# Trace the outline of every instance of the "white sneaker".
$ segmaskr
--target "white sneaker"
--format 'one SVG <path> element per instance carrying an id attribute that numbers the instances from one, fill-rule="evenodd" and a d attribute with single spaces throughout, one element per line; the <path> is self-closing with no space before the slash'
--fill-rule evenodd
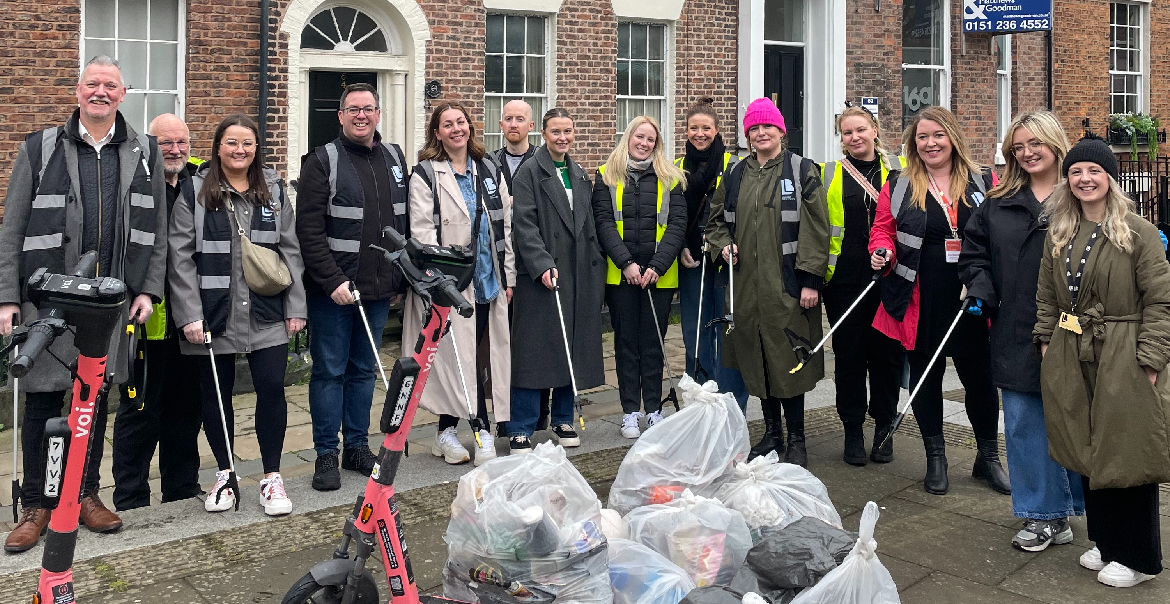
<path id="1" fill-rule="evenodd" d="M 456 429 L 455 427 L 449 427 L 436 435 L 436 440 L 431 450 L 432 454 L 437 457 L 442 457 L 446 463 L 454 465 L 465 463 L 470 460 L 470 455 L 466 448 L 459 442 Z"/>
<path id="2" fill-rule="evenodd" d="M 494 437 L 486 430 L 479 430 L 480 444 L 476 446 L 476 451 L 474 463 L 477 467 L 497 457 L 495 448 Z"/>
<path id="3" fill-rule="evenodd" d="M 629 439 L 636 439 L 641 435 L 640 424 L 640 419 L 643 415 L 643 412 L 635 412 L 624 415 L 621 431 L 622 436 Z"/>
<path id="4" fill-rule="evenodd" d="M 1082 554 L 1079 558 L 1079 564 L 1085 568 L 1094 571 L 1101 571 L 1106 566 L 1097 547 L 1094 547 Z"/>
<path id="5" fill-rule="evenodd" d="M 664 420 L 664 416 L 661 410 L 650 413 L 647 416 L 647 429 L 657 424 Z"/>
<path id="6" fill-rule="evenodd" d="M 216 471 L 216 480 L 215 484 L 209 492 L 205 501 L 205 511 L 210 512 L 222 512 L 233 508 L 235 504 L 235 494 L 232 489 L 225 489 L 219 496 L 217 502 L 217 494 L 222 487 L 227 484 L 230 472 L 225 470 Z"/>
<path id="7" fill-rule="evenodd" d="M 271 516 L 278 516 L 290 514 L 292 510 L 292 504 L 285 491 L 283 484 L 283 479 L 279 473 L 274 473 L 270 478 L 266 478 L 260 481 L 260 487 L 262 498 L 262 502 L 265 514 Z"/>
<path id="8" fill-rule="evenodd" d="M 1098 581 L 1106 585 L 1119 588 L 1133 587 L 1143 582 L 1153 579 L 1155 575 L 1148 575 L 1131 569 L 1115 561 L 1110 563 L 1101 570 L 1098 575 Z"/>

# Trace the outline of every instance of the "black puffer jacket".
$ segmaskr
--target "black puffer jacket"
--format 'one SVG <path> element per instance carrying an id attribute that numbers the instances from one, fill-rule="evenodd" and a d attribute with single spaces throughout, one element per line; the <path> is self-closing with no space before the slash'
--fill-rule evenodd
<path id="1" fill-rule="evenodd" d="M 603 252 L 622 270 L 632 262 L 654 269 L 660 276 L 664 275 L 678 256 L 684 243 L 687 220 L 687 204 L 681 186 L 674 186 L 669 195 L 669 211 L 666 230 L 660 242 L 656 242 L 657 226 L 657 176 L 651 166 L 636 180 L 627 179 L 622 200 L 623 234 L 617 231 L 610 189 L 599 172 L 595 176 L 592 198 L 592 203 L 598 238 Z"/>
<path id="2" fill-rule="evenodd" d="M 1025 187 L 1014 195 L 1002 198 L 990 197 L 973 212 L 965 228 L 961 255 L 959 260 L 960 278 L 967 287 L 967 295 L 981 299 L 992 321 L 990 346 L 994 353 L 991 364 L 993 382 L 998 388 L 1039 394 L 1041 357 L 1033 343 L 1032 332 L 1037 320 L 1036 291 L 1047 224 L 1039 221 L 1041 206 L 1029 188 Z"/>

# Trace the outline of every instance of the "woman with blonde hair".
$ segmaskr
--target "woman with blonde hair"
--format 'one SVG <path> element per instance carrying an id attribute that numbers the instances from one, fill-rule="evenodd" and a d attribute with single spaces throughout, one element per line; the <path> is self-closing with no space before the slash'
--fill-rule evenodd
<path id="1" fill-rule="evenodd" d="M 687 218 L 684 173 L 667 159 L 658 124 L 652 117 L 639 116 L 629 123 L 617 147 L 597 171 L 592 194 L 592 203 L 598 240 L 608 260 L 606 299 L 614 332 L 616 371 L 624 416 L 621 431 L 625 438 L 637 438 L 641 432 L 640 420 L 645 410 L 647 427 L 662 421 L 661 398 L 663 366 L 661 340 L 665 335 L 671 302 L 678 286 L 677 258 L 683 245 Z"/>
<path id="2" fill-rule="evenodd" d="M 816 343 L 823 336 L 819 294 L 828 264 L 829 226 L 825 196 L 817 164 L 787 150 L 785 120 L 773 101 L 763 98 L 753 101 L 744 113 L 743 126 L 753 152 L 725 175 L 715 194 L 706 233 L 713 261 L 725 263 L 735 273 L 731 295 L 734 326 L 724 338 L 723 363 L 740 371 L 750 393 L 759 397 L 773 419 L 771 426 L 776 451 L 782 450 L 784 441 L 782 418 L 787 420 L 788 445 L 784 455 L 785 462 L 807 466 L 804 430 L 804 396 L 824 375 L 823 354 L 810 359 L 799 373 L 789 374 L 801 360 L 793 353 L 788 334 Z"/>
<path id="3" fill-rule="evenodd" d="M 1073 536 L 1067 517 L 1085 514 L 1080 476 L 1061 467 L 1049 457 L 1040 384 L 1041 356 L 1032 342 L 1031 329 L 1036 319 L 1036 276 L 1039 272 L 1047 223 L 1038 220 L 1060 177 L 1060 165 L 1068 151 L 1067 136 L 1054 114 L 1042 111 L 1019 115 L 1008 128 L 1001 151 L 1006 160 L 1005 178 L 989 192 L 986 202 L 974 211 L 967 225 L 958 269 L 970 297 L 979 301 L 967 311 L 982 315 L 985 310 L 991 319 L 990 344 L 996 352 L 991 363 L 992 381 L 1002 392 L 1005 438 L 1014 514 L 1026 522 L 1013 539 L 1013 546 L 1024 551 L 1038 552 L 1053 544 L 1071 543 Z"/>
<path id="4" fill-rule="evenodd" d="M 999 403 L 989 370 L 990 360 L 987 320 L 969 313 L 959 321 L 949 339 L 943 341 L 961 308 L 970 305 L 963 300 L 958 265 L 965 225 L 996 181 L 994 174 L 973 161 L 955 115 L 943 107 L 929 107 L 916 114 L 902 136 L 908 166 L 900 174 L 889 179 L 882 188 L 869 245 L 872 269 L 887 270 L 881 281 L 881 301 L 873 326 L 891 338 L 899 339 L 907 351 L 912 385 L 923 382 L 912 406 L 922 435 L 928 463 L 923 490 L 940 496 L 949 490 L 942 418 L 942 381 L 946 363 L 937 362 L 925 373 L 936 350 L 951 358 L 965 389 L 965 407 L 975 435 L 979 452 L 971 474 L 977 478 L 985 478 L 992 489 L 1007 494 L 1011 489 L 998 457 L 998 427 Z M 876 251 L 885 248 L 884 257 Z"/>
<path id="5" fill-rule="evenodd" d="M 1167 411 L 1170 400 L 1170 379 L 1165 370 L 1170 359 L 1170 271 L 1157 228 L 1133 212 L 1133 204 L 1117 185 L 1118 163 L 1110 148 L 1098 138 L 1085 138 L 1071 149 L 1061 165 L 1067 180 L 1058 184 L 1044 208 L 1050 229 L 1043 245 L 1037 293 L 1037 320 L 1033 333 L 1043 358 L 1040 377 L 1049 452 L 1055 461 L 1082 476 L 1089 539 L 1097 545 L 1080 556 L 1080 565 L 1098 572 L 1097 580 L 1112 587 L 1130 587 L 1150 579 L 1161 571 L 1158 483 L 1170 482 L 1170 422 Z"/>

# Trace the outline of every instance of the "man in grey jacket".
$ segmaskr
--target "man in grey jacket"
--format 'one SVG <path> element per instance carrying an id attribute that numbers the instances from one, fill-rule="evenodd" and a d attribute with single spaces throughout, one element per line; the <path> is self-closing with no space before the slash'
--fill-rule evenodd
<path id="1" fill-rule="evenodd" d="M 118 278 L 126 283 L 131 298 L 122 319 L 145 323 L 152 311 L 152 303 L 162 298 L 166 261 L 166 201 L 163 162 L 154 139 L 136 133 L 117 110 L 127 91 L 116 60 L 100 55 L 87 62 L 75 89 L 79 107 L 64 125 L 31 134 L 20 148 L 6 194 L 4 220 L 0 233 L 0 257 L 9 260 L 0 264 L 0 335 L 10 335 L 14 317 L 28 324 L 37 316 L 22 287 L 31 273 L 42 266 L 54 272 L 72 271 L 82 254 L 93 250 L 99 254 L 94 276 Z M 60 415 L 72 382 L 68 369 L 45 354 L 22 383 L 27 391 L 22 439 L 24 451 L 23 517 L 4 542 L 7 552 L 23 551 L 34 547 L 52 512 L 42 508 L 40 499 L 44 478 L 41 444 L 46 420 Z M 106 400 L 98 401 L 81 505 L 80 522 L 95 532 L 117 531 L 123 523 L 97 496 L 107 414 Z M 126 380 L 127 339 L 120 329 L 111 339 L 109 356 L 116 383 Z M 57 339 L 49 351 L 67 363 L 78 355 L 68 331 Z"/>

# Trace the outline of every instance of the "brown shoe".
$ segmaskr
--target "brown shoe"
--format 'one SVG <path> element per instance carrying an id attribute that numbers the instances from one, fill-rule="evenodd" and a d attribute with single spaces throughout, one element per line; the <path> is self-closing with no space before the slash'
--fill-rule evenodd
<path id="1" fill-rule="evenodd" d="M 22 517 L 16 527 L 7 537 L 5 541 L 5 551 L 12 553 L 22 552 L 32 548 L 37 544 L 41 535 L 45 532 L 51 517 L 51 510 L 40 508 L 24 508 Z"/>
<path id="2" fill-rule="evenodd" d="M 123 526 L 121 519 L 113 512 L 108 509 L 100 499 L 96 493 L 92 493 L 82 498 L 79 521 L 92 531 L 100 533 L 116 531 Z"/>

